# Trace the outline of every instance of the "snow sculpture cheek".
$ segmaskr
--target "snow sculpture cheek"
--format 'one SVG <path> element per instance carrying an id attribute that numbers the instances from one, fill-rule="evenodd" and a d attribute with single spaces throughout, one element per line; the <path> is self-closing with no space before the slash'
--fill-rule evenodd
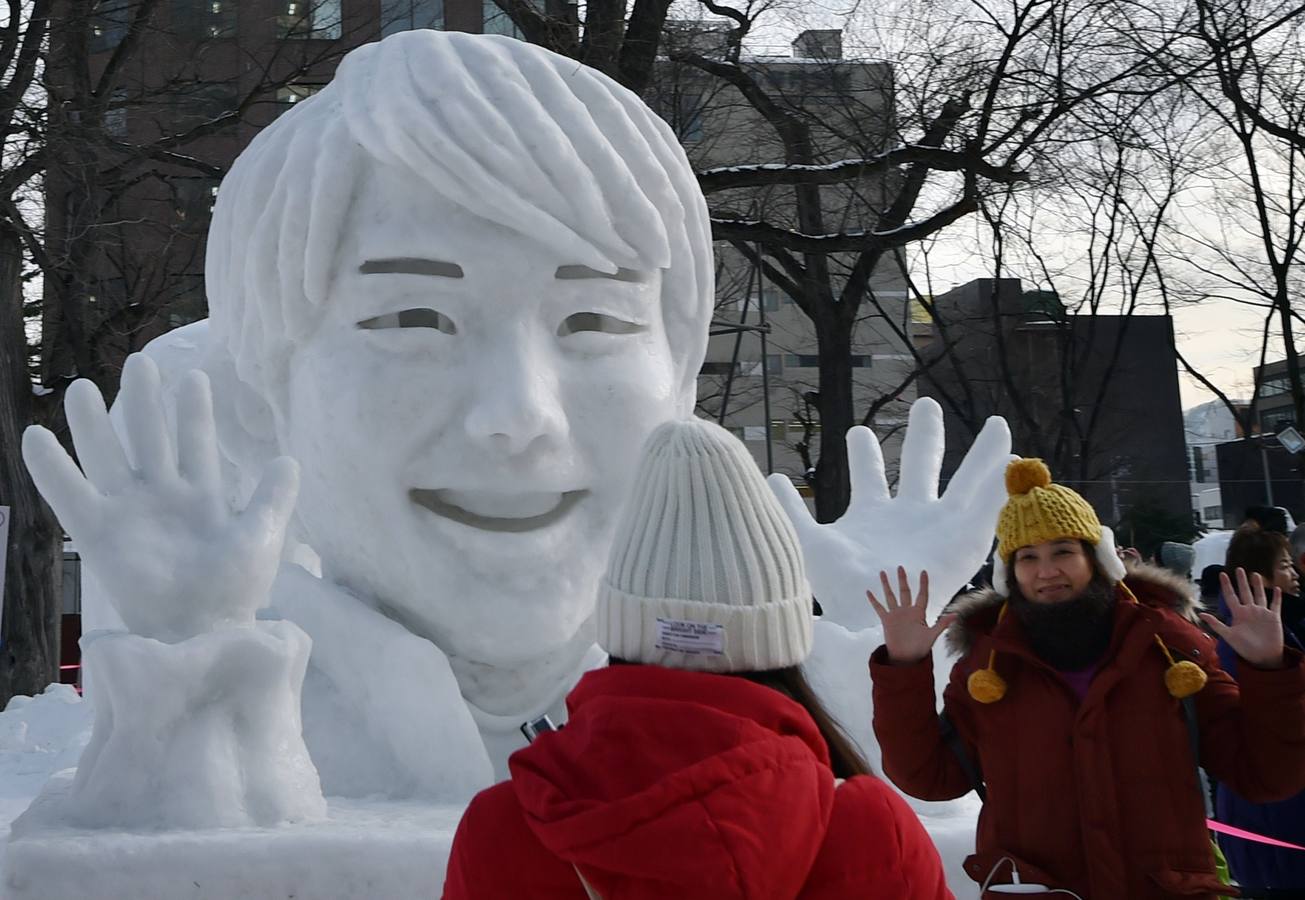
<path id="1" fill-rule="evenodd" d="M 68 802 L 68 822 L 86 828 L 187 828 L 273 824 L 322 818 L 326 812 L 316 771 L 302 742 L 299 699 L 311 642 L 299 628 L 287 622 L 260 622 L 252 629 L 213 631 L 173 645 L 131 634 L 105 634 L 87 643 L 85 658 L 99 678 L 93 736 L 80 761 Z"/>
<path id="2" fill-rule="evenodd" d="M 657 268 L 600 272 L 533 239 L 478 217 L 392 167 L 372 163 L 364 173 L 352 216 L 374 225 L 346 232 L 320 322 L 294 349 L 277 426 L 280 448 L 303 462 L 305 475 L 296 515 L 306 539 L 322 559 L 323 577 L 382 602 L 388 613 L 453 657 L 496 666 L 516 665 L 568 646 L 589 617 L 611 530 L 643 438 L 653 427 L 689 407 L 676 388 L 676 365 L 661 324 L 661 272 Z"/>

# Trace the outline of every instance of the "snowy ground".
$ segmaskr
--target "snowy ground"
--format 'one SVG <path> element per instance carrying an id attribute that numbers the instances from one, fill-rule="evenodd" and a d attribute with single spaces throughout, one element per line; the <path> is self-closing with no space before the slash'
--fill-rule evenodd
<path id="1" fill-rule="evenodd" d="M 0 836 L 7 840 L 10 824 L 30 803 L 53 772 L 74 767 L 90 735 L 92 720 L 89 705 L 83 703 L 73 686 L 54 684 L 38 697 L 15 697 L 0 716 Z"/>
<path id="2" fill-rule="evenodd" d="M 53 684 L 41 696 L 15 698 L 0 715 L 0 840 L 7 842 L 11 822 L 28 807 L 54 773 L 74 767 L 90 735 L 92 720 L 90 703 L 84 703 L 71 686 Z M 920 815 L 938 846 L 958 900 L 973 900 L 977 895 L 974 884 L 961 872 L 960 863 L 973 847 L 973 817 L 957 814 L 953 805 L 941 816 Z M 368 828 L 355 828 L 377 810 L 332 803 L 332 820 L 315 827 L 317 834 L 301 834 L 295 841 L 297 847 L 284 846 L 294 855 L 311 851 L 314 846 L 326 847 L 347 839 L 350 833 L 366 835 Z M 409 835 L 451 830 L 453 819 L 444 811 L 409 810 L 407 815 L 396 815 L 396 809 L 385 809 L 383 826 L 380 820 L 370 826 L 371 833 L 362 843 L 384 838 L 374 832 L 378 828 L 392 828 L 396 835 L 406 830 Z M 242 841 L 254 846 L 269 836 L 252 830 L 233 829 L 226 837 L 231 850 L 238 852 Z M 166 852 L 180 865 L 198 865 L 185 859 L 196 859 L 200 848 L 186 843 L 184 837 Z M 102 850 L 114 850 L 109 859 L 127 860 L 131 855 L 121 839 L 111 849 L 107 842 Z M 87 853 L 96 853 L 96 837 L 85 833 L 78 840 Z M 390 866 L 400 864 L 400 858 L 417 857 L 397 846 Z M 52 897 L 48 883 L 31 896 Z M 125 837 L 126 844 L 140 838 Z M 4 873 L 0 870 L 0 883 L 4 883 Z M 98 887 L 111 886 L 101 880 Z M 977 801 L 971 798 L 977 815 Z"/>

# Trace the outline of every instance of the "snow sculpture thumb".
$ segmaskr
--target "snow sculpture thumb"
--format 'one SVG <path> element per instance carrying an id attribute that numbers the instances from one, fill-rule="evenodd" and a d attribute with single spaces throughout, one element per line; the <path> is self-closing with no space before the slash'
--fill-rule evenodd
<path id="1" fill-rule="evenodd" d="M 182 384 L 177 400 L 175 444 L 166 425 L 158 371 L 153 362 L 137 353 L 125 365 L 119 399 L 124 414 L 122 439 L 111 423 L 99 391 L 89 381 L 76 381 L 66 392 L 65 411 L 81 470 L 46 429 L 33 425 L 24 435 L 22 453 L 35 483 L 97 576 L 129 632 L 85 637 L 85 662 L 96 670 L 96 716 L 92 737 L 79 765 L 66 813 L 73 823 L 87 827 L 192 828 L 305 820 L 326 814 L 319 779 L 302 739 L 300 695 L 311 643 L 304 631 L 289 622 L 255 622 L 255 611 L 266 604 L 297 495 L 299 467 L 287 457 L 270 463 L 244 510 L 233 514 L 223 500 L 210 392 L 205 375 L 193 371 Z"/>
<path id="2" fill-rule="evenodd" d="M 826 619 L 854 632 L 880 628 L 866 597 L 866 589 L 878 586 L 880 572 L 904 567 L 915 583 L 920 571 L 928 571 L 931 587 L 931 613 L 936 615 L 982 566 L 990 550 L 997 516 L 1006 497 L 1003 474 L 1010 457 L 1011 437 L 1004 418 L 990 417 L 954 474 L 943 497 L 937 493 L 944 448 L 943 412 L 934 399 L 921 398 L 912 405 L 902 451 L 897 496 L 890 494 L 880 445 L 870 428 L 855 426 L 846 435 L 851 485 L 851 499 L 845 514 L 834 523 L 817 524 L 789 479 L 775 474 L 768 480 L 795 527 L 805 557 L 809 580 Z"/>

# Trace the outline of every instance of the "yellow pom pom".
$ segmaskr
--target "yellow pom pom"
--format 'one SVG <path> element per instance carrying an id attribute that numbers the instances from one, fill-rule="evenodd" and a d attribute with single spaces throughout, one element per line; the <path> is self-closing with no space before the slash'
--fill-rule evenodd
<path id="1" fill-rule="evenodd" d="M 995 671 L 989 668 L 985 668 L 972 673 L 967 680 L 967 688 L 970 696 L 978 702 L 985 704 L 997 702 L 1004 697 L 1007 687 L 1003 678 Z"/>
<path id="2" fill-rule="evenodd" d="M 1015 460 L 1009 463 L 1006 471 L 1005 478 L 1008 494 L 1013 497 L 1023 495 L 1036 487 L 1047 488 L 1051 483 L 1051 474 L 1048 468 L 1042 460 L 1032 458 Z"/>
<path id="3" fill-rule="evenodd" d="M 1199 692 L 1205 685 L 1207 681 L 1207 675 L 1199 666 L 1192 662 L 1184 660 L 1176 663 L 1168 668 L 1165 673 L 1165 683 L 1169 693 L 1177 699 L 1183 699 Z"/>

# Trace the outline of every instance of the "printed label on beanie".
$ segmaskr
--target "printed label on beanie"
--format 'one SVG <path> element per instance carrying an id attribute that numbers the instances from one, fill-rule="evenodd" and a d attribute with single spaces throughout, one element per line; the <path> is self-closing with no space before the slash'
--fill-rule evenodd
<path id="1" fill-rule="evenodd" d="M 723 655 L 724 633 L 724 625 L 699 623 L 680 620 L 658 618 L 656 648 L 693 655 L 709 654 L 714 655 Z"/>

